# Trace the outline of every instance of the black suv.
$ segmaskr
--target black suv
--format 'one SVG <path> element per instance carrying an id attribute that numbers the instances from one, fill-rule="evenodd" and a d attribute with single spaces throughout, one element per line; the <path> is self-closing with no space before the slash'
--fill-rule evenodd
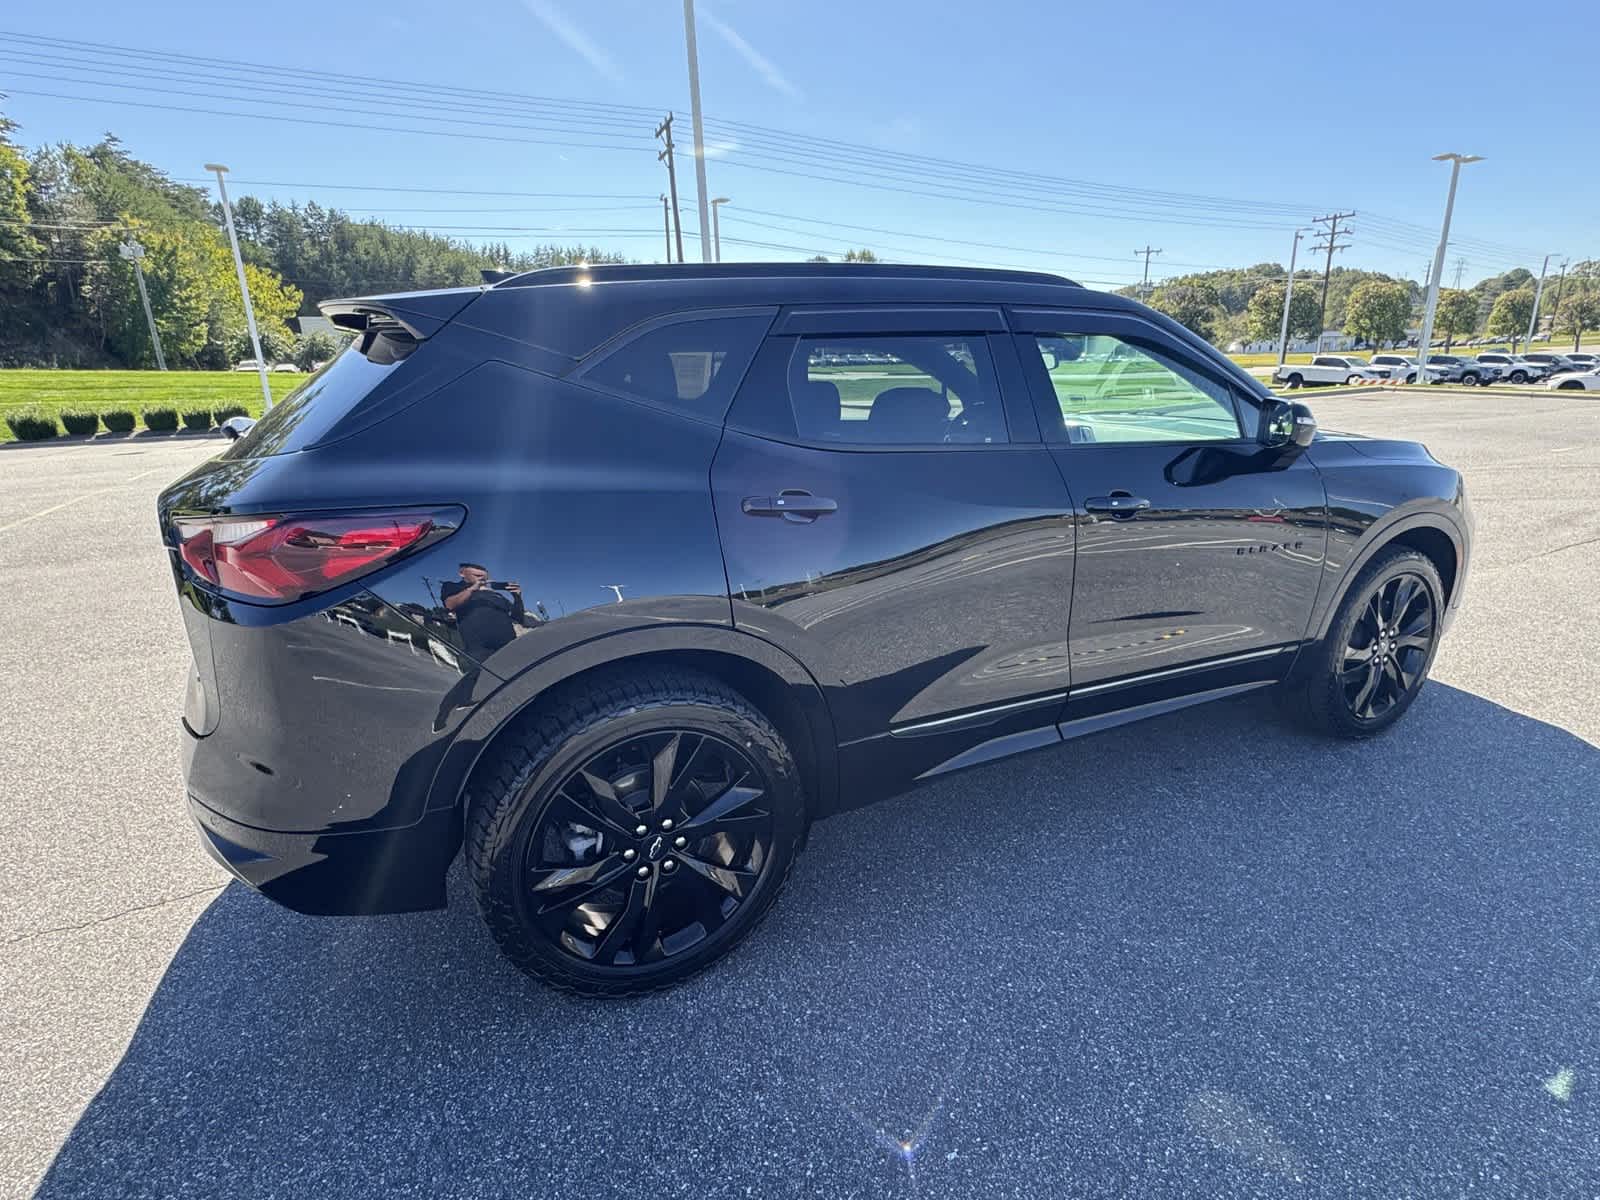
<path id="1" fill-rule="evenodd" d="M 225 451 L 165 490 L 158 509 L 194 657 L 184 714 L 188 800 L 210 853 L 238 877 L 295 910 L 322 913 L 405 911 L 443 905 L 445 872 L 459 850 L 493 936 L 516 965 L 557 985 L 599 994 L 660 987 L 716 959 L 753 928 L 784 882 L 812 820 L 946 773 L 1193 704 L 1275 685 L 1312 721 L 1333 734 L 1360 738 L 1390 726 L 1414 700 L 1463 589 L 1471 527 L 1460 476 L 1415 444 L 1318 433 L 1307 409 L 1281 401 L 1204 342 L 1150 308 L 1049 275 L 901 266 L 809 265 L 555 268 L 479 288 L 330 302 L 324 313 L 357 336 L 351 347 Z"/>

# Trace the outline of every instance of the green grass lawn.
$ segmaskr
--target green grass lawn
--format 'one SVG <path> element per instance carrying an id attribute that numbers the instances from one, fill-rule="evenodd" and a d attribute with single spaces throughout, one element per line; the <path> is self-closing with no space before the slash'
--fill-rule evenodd
<path id="1" fill-rule="evenodd" d="M 137 414 L 144 408 L 171 407 L 179 409 L 244 405 L 252 415 L 260 415 L 261 397 L 257 374 L 241 372 L 14 369 L 0 371 L 0 442 L 12 439 L 3 419 L 7 411 L 37 405 L 58 413 L 65 408 L 83 408 L 96 411 L 126 408 Z M 305 374 L 269 374 L 269 380 L 275 400 L 283 398 L 307 379 Z"/>

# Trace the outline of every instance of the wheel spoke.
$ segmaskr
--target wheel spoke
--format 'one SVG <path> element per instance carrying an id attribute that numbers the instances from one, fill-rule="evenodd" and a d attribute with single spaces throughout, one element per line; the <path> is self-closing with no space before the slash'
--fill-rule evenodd
<path id="1" fill-rule="evenodd" d="M 1391 695 L 1392 702 L 1397 702 L 1404 694 L 1408 685 L 1404 676 L 1396 660 L 1392 658 L 1386 658 L 1383 662 L 1383 671 L 1385 680 L 1388 685 L 1387 693 Z"/>
<path id="2" fill-rule="evenodd" d="M 1381 675 L 1378 662 L 1375 657 L 1369 663 L 1367 669 L 1367 678 L 1351 702 L 1352 710 L 1359 716 L 1369 715 L 1371 701 Z"/>
<path id="3" fill-rule="evenodd" d="M 1419 586 L 1414 577 L 1407 575 L 1395 581 L 1390 617 L 1390 627 L 1397 627 L 1416 598 Z"/>
<path id="4" fill-rule="evenodd" d="M 746 897 L 758 878 L 758 872 L 705 861 L 692 854 L 681 854 L 680 859 L 683 865 L 729 894 L 742 900 Z"/>
<path id="5" fill-rule="evenodd" d="M 651 777 L 651 808 L 653 813 L 659 814 L 663 806 L 673 779 L 675 765 L 681 741 L 681 735 L 675 732 L 652 760 Z"/>
<path id="6" fill-rule="evenodd" d="M 743 786 L 744 776 L 737 783 L 727 789 L 698 813 L 692 816 L 682 824 L 683 831 L 704 834 L 712 826 L 764 795 L 764 789 Z"/>
<path id="7" fill-rule="evenodd" d="M 1429 646 L 1431 641 L 1432 627 L 1430 623 L 1421 630 L 1415 633 L 1403 633 L 1395 640 L 1394 645 L 1399 649 L 1411 649 L 1425 652 Z"/>
<path id="8" fill-rule="evenodd" d="M 531 873 L 530 888 L 545 901 L 539 910 L 540 915 L 564 908 L 569 908 L 608 888 L 626 871 L 627 867 L 619 854 L 613 854 L 594 863 L 581 866 L 537 869 Z"/>
<path id="9" fill-rule="evenodd" d="M 629 946 L 645 912 L 653 898 L 655 879 L 651 878 L 633 883 L 624 906 L 608 926 L 595 947 L 594 959 L 613 963 L 618 953 Z"/>
<path id="10" fill-rule="evenodd" d="M 588 787 L 593 797 L 596 811 L 612 828 L 630 836 L 638 817 L 622 802 L 609 782 L 586 768 L 579 770 L 579 775 Z"/>

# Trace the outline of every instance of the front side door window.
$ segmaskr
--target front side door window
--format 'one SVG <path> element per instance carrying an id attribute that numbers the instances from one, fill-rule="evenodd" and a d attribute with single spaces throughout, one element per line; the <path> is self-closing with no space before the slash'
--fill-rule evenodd
<path id="1" fill-rule="evenodd" d="M 1032 337 L 1033 350 L 1044 365 L 1059 412 L 1058 440 L 1106 442 L 1191 442 L 1236 440 L 1241 434 L 1230 390 L 1198 373 L 1154 345 L 1144 345 L 1109 334 L 1039 334 Z"/>

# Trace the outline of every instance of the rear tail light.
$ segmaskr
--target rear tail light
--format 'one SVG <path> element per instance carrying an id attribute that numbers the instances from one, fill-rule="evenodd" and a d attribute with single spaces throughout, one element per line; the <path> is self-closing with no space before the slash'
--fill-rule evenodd
<path id="1" fill-rule="evenodd" d="M 173 523 L 182 560 L 201 579 L 229 595 L 259 603 L 289 603 L 346 583 L 444 538 L 458 528 L 465 513 L 458 507 L 351 513 L 176 518 Z"/>

